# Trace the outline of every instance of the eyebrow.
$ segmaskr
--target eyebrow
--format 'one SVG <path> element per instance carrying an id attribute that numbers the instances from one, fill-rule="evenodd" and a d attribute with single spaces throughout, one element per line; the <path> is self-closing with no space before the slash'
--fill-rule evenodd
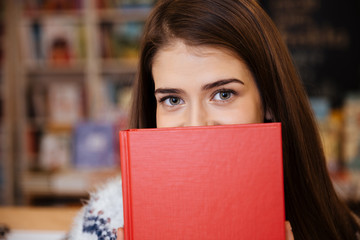
<path id="1" fill-rule="evenodd" d="M 244 82 L 238 79 L 232 78 L 230 79 L 223 79 L 207 84 L 203 85 L 201 89 L 203 90 L 207 90 L 221 86 L 234 82 L 244 85 Z M 174 88 L 159 88 L 155 90 L 154 94 L 156 95 L 157 93 L 166 94 L 180 94 L 184 93 L 184 91 L 180 89 Z"/>
<path id="2" fill-rule="evenodd" d="M 242 81 L 238 79 L 233 78 L 229 79 L 224 79 L 220 80 L 207 84 L 203 86 L 202 85 L 202 90 L 207 90 L 221 86 L 234 82 L 241 83 L 239 84 L 245 85 L 243 81 Z"/>
<path id="3" fill-rule="evenodd" d="M 166 94 L 180 94 L 184 93 L 184 91 L 180 89 L 172 88 L 159 88 L 155 90 L 154 94 L 156 95 L 157 93 Z"/>

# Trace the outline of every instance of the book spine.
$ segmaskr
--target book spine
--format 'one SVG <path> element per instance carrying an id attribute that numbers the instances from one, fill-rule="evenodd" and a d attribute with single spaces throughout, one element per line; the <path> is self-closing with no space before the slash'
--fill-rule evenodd
<path id="1" fill-rule="evenodd" d="M 128 131 L 119 131 L 120 145 L 120 158 L 121 164 L 122 186 L 123 195 L 124 217 L 124 240 L 133 240 L 132 222 L 131 215 L 132 217 L 131 211 L 132 207 L 131 192 L 131 187 L 130 182 L 131 176 L 130 169 L 129 165 L 130 165 L 129 139 Z"/>

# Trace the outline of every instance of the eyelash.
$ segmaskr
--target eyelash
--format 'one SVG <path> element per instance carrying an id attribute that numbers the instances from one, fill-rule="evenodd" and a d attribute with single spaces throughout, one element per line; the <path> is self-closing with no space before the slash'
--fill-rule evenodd
<path id="1" fill-rule="evenodd" d="M 161 103 L 167 100 L 167 99 L 174 98 L 179 98 L 181 97 L 170 95 L 168 96 L 167 96 L 160 98 L 159 102 Z"/>
<path id="2" fill-rule="evenodd" d="M 231 89 L 218 89 L 218 90 L 214 92 L 211 96 L 211 99 L 213 99 L 216 95 L 220 93 L 224 93 L 224 92 L 232 94 L 233 96 L 237 96 L 238 94 L 237 92 Z M 163 103 L 167 100 L 173 98 L 177 98 L 181 99 L 180 97 L 172 95 L 167 95 L 169 96 L 165 96 L 161 98 L 160 97 L 159 103 Z M 231 100 L 231 96 L 229 99 L 223 100 L 217 100 L 215 101 L 222 102 L 226 102 L 230 100 Z M 174 106 L 176 106 L 175 104 Z"/>
<path id="3" fill-rule="evenodd" d="M 233 95 L 228 99 L 224 100 L 215 100 L 217 101 L 226 102 L 231 100 L 232 96 L 237 96 L 238 94 L 237 92 L 231 89 L 219 89 L 213 93 L 211 99 L 213 99 L 217 94 L 222 93 L 229 93 Z"/>

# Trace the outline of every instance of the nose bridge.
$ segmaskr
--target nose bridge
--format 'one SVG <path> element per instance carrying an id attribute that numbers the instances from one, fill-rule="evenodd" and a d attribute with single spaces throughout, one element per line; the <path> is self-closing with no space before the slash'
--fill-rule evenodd
<path id="1" fill-rule="evenodd" d="M 189 126 L 203 126 L 208 125 L 208 121 L 207 117 L 208 115 L 206 109 L 202 104 L 201 102 L 197 102 L 190 105 L 192 106 L 189 108 L 188 115 L 188 121 L 186 125 Z"/>

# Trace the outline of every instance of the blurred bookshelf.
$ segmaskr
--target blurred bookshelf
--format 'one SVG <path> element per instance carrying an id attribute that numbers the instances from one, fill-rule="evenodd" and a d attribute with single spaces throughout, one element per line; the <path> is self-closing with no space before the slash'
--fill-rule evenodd
<path id="1" fill-rule="evenodd" d="M 155 0 L 24 0 L 12 1 L 0 1 L 0 192 L 0 205 L 47 205 L 78 204 L 98 185 L 120 174 L 118 150 L 117 130 L 125 127 L 132 83 L 136 73 L 138 44 L 142 28 Z M 341 197 L 352 202 L 360 202 L 360 83 L 359 77 L 360 62 L 346 57 L 359 53 L 358 37 L 345 32 L 345 28 L 333 29 L 318 22 L 319 2 L 310 6 L 298 7 L 291 1 L 277 0 L 273 1 L 262 1 L 279 27 L 291 51 L 309 94 L 319 126 L 329 169 L 336 189 Z M 307 29 L 314 30 L 320 30 L 329 33 L 340 31 L 349 41 L 344 43 L 325 39 L 313 47 L 306 38 Z M 328 62 L 332 58 L 344 68 L 338 69 Z M 338 53 L 344 53 L 345 58 L 336 58 Z M 303 39 L 304 43 L 295 42 L 290 39 Z M 330 1 L 327 7 L 338 2 Z M 306 0 L 301 5 L 311 4 Z M 344 75 L 345 80 L 337 75 Z M 328 75 L 322 76 L 322 71 Z"/>
<path id="2" fill-rule="evenodd" d="M 360 6 L 358 1 L 351 0 L 344 4 L 338 4 L 336 0 L 324 1 L 316 0 L 310 1 L 264 0 L 260 0 L 261 5 L 274 21 L 287 45 L 309 96 L 318 124 L 329 171 L 331 175 L 335 188 L 341 198 L 345 199 L 354 210 L 360 214 L 360 78 L 360 62 L 358 56 L 360 52 L 360 33 L 357 26 L 360 21 Z"/>
<path id="3" fill-rule="evenodd" d="M 95 187 L 120 174 L 117 131 L 126 127 L 132 83 L 136 72 L 140 35 L 145 21 L 155 1 L 83 0 L 68 1 L 64 0 L 22 0 L 18 1 L 5 1 L 7 23 L 3 25 L 16 29 L 6 33 L 7 46 L 18 51 L 5 51 L 6 75 L 0 74 L 0 104 L 1 141 L 8 144 L 1 144 L 0 190 L 5 190 L 0 201 L 1 205 L 79 205 Z M 4 153 L 3 146 L 8 146 L 9 154 Z M 0 34 L 0 43 L 4 37 Z M 9 134 L 2 134 L 6 130 Z"/>

